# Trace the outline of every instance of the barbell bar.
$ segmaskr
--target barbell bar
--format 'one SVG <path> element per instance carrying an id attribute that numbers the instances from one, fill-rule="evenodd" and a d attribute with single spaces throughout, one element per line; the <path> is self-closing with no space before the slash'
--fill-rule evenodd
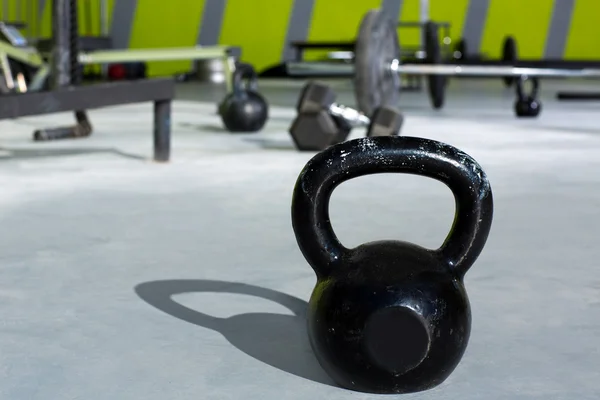
<path id="1" fill-rule="evenodd" d="M 600 78 L 600 69 L 589 68 L 581 69 L 530 68 L 525 67 L 493 66 L 452 65 L 400 64 L 398 60 L 393 60 L 389 66 L 389 70 L 398 74 L 417 75 L 472 76 L 494 77 L 513 76 L 557 78 L 567 78 L 571 77 L 586 78 Z M 287 73 L 292 76 L 305 76 L 309 77 L 326 76 L 355 75 L 355 65 L 323 62 L 293 62 L 285 63 Z"/>
<path id="2" fill-rule="evenodd" d="M 342 118 L 348 122 L 352 126 L 368 126 L 370 123 L 370 119 L 366 116 L 358 111 L 354 109 L 340 104 L 334 103 L 328 109 L 329 114 L 333 116 Z"/>

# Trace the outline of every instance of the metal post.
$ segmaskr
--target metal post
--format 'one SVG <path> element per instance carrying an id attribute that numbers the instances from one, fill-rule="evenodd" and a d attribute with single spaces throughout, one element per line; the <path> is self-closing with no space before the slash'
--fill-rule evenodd
<path id="1" fill-rule="evenodd" d="M 154 161 L 161 162 L 166 162 L 170 160 L 171 138 L 171 100 L 159 100 L 154 102 L 154 125 L 153 129 L 154 151 Z"/>
<path id="2" fill-rule="evenodd" d="M 69 86 L 72 80 L 71 69 L 71 9 L 69 0 L 52 0 L 52 34 L 53 46 L 51 58 L 52 69 L 51 74 L 51 82 L 53 90 Z"/>

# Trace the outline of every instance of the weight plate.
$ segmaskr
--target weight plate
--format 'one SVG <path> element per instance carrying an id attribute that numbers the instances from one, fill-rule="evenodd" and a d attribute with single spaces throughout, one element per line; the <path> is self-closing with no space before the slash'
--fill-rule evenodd
<path id="1" fill-rule="evenodd" d="M 442 59 L 437 26 L 434 22 L 429 21 L 424 25 L 425 46 L 426 58 L 428 64 L 442 64 Z M 445 98 L 445 91 L 447 80 L 446 76 L 432 74 L 427 76 L 428 82 L 428 86 L 431 103 L 434 109 L 438 109 L 443 107 Z"/>
<path id="2" fill-rule="evenodd" d="M 517 49 L 516 40 L 511 36 L 507 36 L 504 41 L 503 45 L 502 54 L 502 60 L 511 64 L 512 65 L 516 64 L 517 60 Z M 515 81 L 515 77 L 507 77 L 502 78 L 504 83 L 506 87 L 510 87 Z"/>
<path id="3" fill-rule="evenodd" d="M 400 91 L 400 78 L 398 73 L 390 69 L 392 60 L 400 60 L 400 47 L 395 23 L 380 10 L 375 9 L 369 11 L 363 18 L 360 25 L 355 46 L 355 72 L 354 81 L 355 95 L 358 109 L 368 116 L 372 115 L 375 109 L 380 106 L 388 106 L 397 107 Z"/>

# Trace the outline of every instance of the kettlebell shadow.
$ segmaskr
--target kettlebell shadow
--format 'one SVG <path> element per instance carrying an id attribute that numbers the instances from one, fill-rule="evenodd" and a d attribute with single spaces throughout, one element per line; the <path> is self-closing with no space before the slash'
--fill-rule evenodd
<path id="1" fill-rule="evenodd" d="M 307 336 L 305 315 L 308 304 L 299 298 L 277 291 L 244 283 L 207 280 L 161 280 L 141 283 L 135 287 L 136 294 L 146 303 L 171 316 L 195 325 L 215 330 L 223 335 L 233 346 L 250 356 L 266 364 L 305 379 L 332 386 L 336 386 L 322 369 L 314 356 Z M 292 311 L 294 315 L 259 312 L 240 314 L 225 318 L 218 318 L 187 307 L 173 300 L 173 296 L 185 293 L 208 293 L 219 293 L 240 294 L 258 297 L 278 303 Z"/>

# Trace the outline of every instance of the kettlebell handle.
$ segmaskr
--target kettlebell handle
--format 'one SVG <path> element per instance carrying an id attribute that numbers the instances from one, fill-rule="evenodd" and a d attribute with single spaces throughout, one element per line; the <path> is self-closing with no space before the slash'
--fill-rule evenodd
<path id="1" fill-rule="evenodd" d="M 521 76 L 516 79 L 515 85 L 517 97 L 519 99 L 525 99 L 529 97 L 536 98 L 538 94 L 539 88 L 539 81 L 537 77 L 530 78 L 526 76 Z M 532 86 L 528 94 L 525 94 L 524 85 L 529 79 L 532 83 Z"/>
<path id="2" fill-rule="evenodd" d="M 258 76 L 255 69 L 251 64 L 241 62 L 237 62 L 232 77 L 232 88 L 234 95 L 241 95 L 250 90 L 254 91 L 257 90 L 257 82 Z"/>
<path id="3" fill-rule="evenodd" d="M 448 144 L 416 137 L 395 137 L 391 136 L 356 139 L 332 146 L 313 157 L 306 165 L 298 177 L 292 199 L 292 224 L 301 252 L 319 277 L 327 277 L 338 265 L 342 265 L 351 251 L 340 243 L 331 226 L 329 215 L 329 203 L 332 192 L 341 183 L 360 176 L 379 173 L 405 173 L 419 175 L 435 179 L 447 185 L 454 195 L 456 206 L 455 218 L 451 229 L 441 247 L 435 251 L 457 277 L 462 278 L 477 258 L 485 245 L 491 226 L 493 214 L 493 201 L 491 187 L 485 173 L 477 162 L 467 154 Z"/>

